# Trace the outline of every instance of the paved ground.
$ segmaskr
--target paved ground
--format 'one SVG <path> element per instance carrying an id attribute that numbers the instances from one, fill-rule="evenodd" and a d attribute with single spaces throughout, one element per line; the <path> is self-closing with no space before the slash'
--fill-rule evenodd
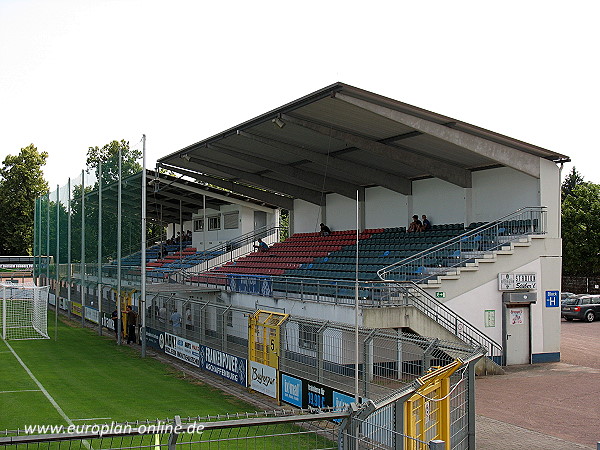
<path id="1" fill-rule="evenodd" d="M 561 326 L 561 363 L 555 363 L 508 367 L 506 375 L 476 378 L 477 448 L 485 450 L 538 449 L 563 449 L 596 448 L 596 444 L 600 439 L 600 321 L 592 323 L 562 321 Z"/>

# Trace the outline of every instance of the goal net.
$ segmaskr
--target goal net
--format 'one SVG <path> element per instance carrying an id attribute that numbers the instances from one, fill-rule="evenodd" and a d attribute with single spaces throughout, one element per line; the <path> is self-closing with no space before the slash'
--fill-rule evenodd
<path id="1" fill-rule="evenodd" d="M 1 293 L 0 304 L 1 315 L 0 326 L 2 339 L 9 340 L 34 339 L 48 339 L 47 322 L 47 306 L 49 287 L 47 286 L 39 287 L 34 285 L 20 284 L 0 284 Z"/>

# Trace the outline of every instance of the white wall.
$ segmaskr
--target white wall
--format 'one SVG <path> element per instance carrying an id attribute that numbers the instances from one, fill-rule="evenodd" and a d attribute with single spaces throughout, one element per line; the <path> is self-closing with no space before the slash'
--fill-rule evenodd
<path id="1" fill-rule="evenodd" d="M 206 239 L 206 249 L 207 249 L 250 232 L 254 230 L 254 209 L 235 204 L 224 205 L 218 210 L 206 208 L 206 225 L 208 225 L 208 218 L 217 215 L 221 215 L 221 229 L 209 231 L 207 227 L 205 232 L 192 232 L 192 245 L 198 249 L 204 249 L 204 239 Z M 238 222 L 238 228 L 234 229 L 224 229 L 224 214 L 239 211 Z M 190 229 L 193 230 L 193 220 L 203 218 L 203 211 L 199 209 L 198 214 L 194 214 L 192 220 L 189 224 Z M 267 213 L 267 225 L 274 225 L 275 209 L 272 213 Z"/>
<path id="2" fill-rule="evenodd" d="M 502 167 L 493 169 L 473 172 L 472 205 L 472 222 L 489 221 L 503 216 L 523 207 L 540 205 L 540 184 L 538 179 L 509 168 Z"/>
<path id="3" fill-rule="evenodd" d="M 497 168 L 473 172 L 472 177 L 473 183 L 472 188 L 463 188 L 436 178 L 431 178 L 412 181 L 412 196 L 406 196 L 381 187 L 365 188 L 364 215 L 364 228 L 382 228 L 408 226 L 413 214 L 421 215 L 425 213 L 433 224 L 458 223 L 467 223 L 493 220 L 523 207 L 541 205 L 551 207 L 549 214 L 550 231 L 557 230 L 560 216 L 559 207 L 559 194 L 560 186 L 557 166 L 552 161 L 540 160 L 541 170 L 541 181 L 510 168 Z M 334 194 L 328 194 L 326 198 L 326 223 L 334 230 L 356 229 L 356 200 Z M 294 232 L 317 232 L 320 221 L 319 206 L 300 200 L 294 200 Z M 540 184 L 543 184 L 544 193 L 540 194 Z"/>
<path id="4" fill-rule="evenodd" d="M 466 208 L 465 189 L 439 179 L 432 178 L 412 182 L 412 205 L 407 212 L 406 222 L 400 226 L 407 226 L 412 221 L 411 217 L 415 214 L 420 218 L 424 213 L 433 224 L 464 223 L 466 214 Z"/>
<path id="5" fill-rule="evenodd" d="M 326 201 L 326 224 L 330 227 L 332 231 L 343 230 L 356 229 L 356 199 L 352 199 L 336 194 L 328 194 Z"/>
<path id="6" fill-rule="evenodd" d="M 498 282 L 496 278 L 466 293 L 445 302 L 446 305 L 493 340 L 502 345 L 502 322 L 503 318 L 502 299 L 502 292 L 498 290 Z M 532 272 L 537 274 L 538 283 L 537 296 L 537 302 L 531 305 L 530 313 L 531 329 L 531 353 L 558 352 L 559 348 L 558 341 L 551 335 L 556 335 L 559 329 L 560 313 L 559 308 L 545 308 L 545 290 L 560 290 L 560 280 L 553 280 L 545 276 L 542 270 L 542 257 L 518 268 L 512 272 Z M 485 327 L 484 316 L 484 310 L 495 310 L 495 327 Z M 543 342 L 552 338 L 552 342 Z"/>
<path id="7" fill-rule="evenodd" d="M 293 229 L 293 233 L 308 233 L 317 231 L 321 222 L 320 206 L 301 200 L 296 199 L 294 201 L 293 222 L 294 220 Z"/>
<path id="8" fill-rule="evenodd" d="M 385 188 L 379 187 L 365 188 L 365 228 L 369 229 L 378 228 L 391 228 L 399 226 L 406 226 L 406 217 L 408 217 L 408 197 Z"/>
<path id="9" fill-rule="evenodd" d="M 540 160 L 540 206 L 547 206 L 547 227 L 548 237 L 555 238 L 560 238 L 561 202 L 561 191 L 560 171 L 558 167 L 554 162 L 546 160 Z"/>

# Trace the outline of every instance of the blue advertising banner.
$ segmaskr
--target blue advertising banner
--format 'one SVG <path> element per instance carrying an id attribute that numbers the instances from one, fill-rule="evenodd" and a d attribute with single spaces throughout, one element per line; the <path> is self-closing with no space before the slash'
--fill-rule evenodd
<path id="1" fill-rule="evenodd" d="M 227 274 L 228 281 L 228 285 L 231 290 L 235 292 L 255 294 L 265 296 L 272 296 L 272 280 L 270 276 L 262 275 L 253 275 L 231 274 Z"/>
<path id="2" fill-rule="evenodd" d="M 146 344 L 156 350 L 163 352 L 164 343 L 164 339 L 163 332 L 147 327 L 145 337 L 146 335 Z M 162 346 L 161 344 L 162 341 Z"/>
<path id="3" fill-rule="evenodd" d="M 282 373 L 281 380 L 281 400 L 292 405 L 302 408 L 302 401 L 303 397 L 302 392 L 302 380 Z"/>
<path id="4" fill-rule="evenodd" d="M 354 396 L 345 392 L 339 391 L 327 386 L 280 372 L 280 399 L 285 402 L 301 408 L 321 408 L 334 407 L 337 409 L 343 409 L 348 405 L 354 401 Z"/>
<path id="5" fill-rule="evenodd" d="M 229 380 L 233 381 L 245 387 L 247 386 L 247 360 L 206 346 L 200 344 L 200 368 L 209 371 Z"/>

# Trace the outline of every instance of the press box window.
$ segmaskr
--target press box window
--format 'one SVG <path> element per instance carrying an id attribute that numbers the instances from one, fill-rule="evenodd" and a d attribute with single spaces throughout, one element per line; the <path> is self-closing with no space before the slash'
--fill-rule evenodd
<path id="1" fill-rule="evenodd" d="M 220 216 L 214 216 L 212 217 L 208 217 L 208 229 L 209 231 L 214 230 L 219 230 L 221 227 L 221 223 Z"/>
<path id="2" fill-rule="evenodd" d="M 199 232 L 203 231 L 204 227 L 204 219 L 195 219 L 194 222 L 194 230 L 195 232 Z"/>
<path id="3" fill-rule="evenodd" d="M 236 229 L 238 228 L 239 218 L 239 212 L 235 212 L 235 213 L 224 214 L 223 216 L 224 220 L 224 229 Z"/>
<path id="4" fill-rule="evenodd" d="M 318 327 L 313 325 L 307 324 L 299 323 L 299 347 L 303 349 L 310 350 L 317 350 L 317 339 Z"/>

